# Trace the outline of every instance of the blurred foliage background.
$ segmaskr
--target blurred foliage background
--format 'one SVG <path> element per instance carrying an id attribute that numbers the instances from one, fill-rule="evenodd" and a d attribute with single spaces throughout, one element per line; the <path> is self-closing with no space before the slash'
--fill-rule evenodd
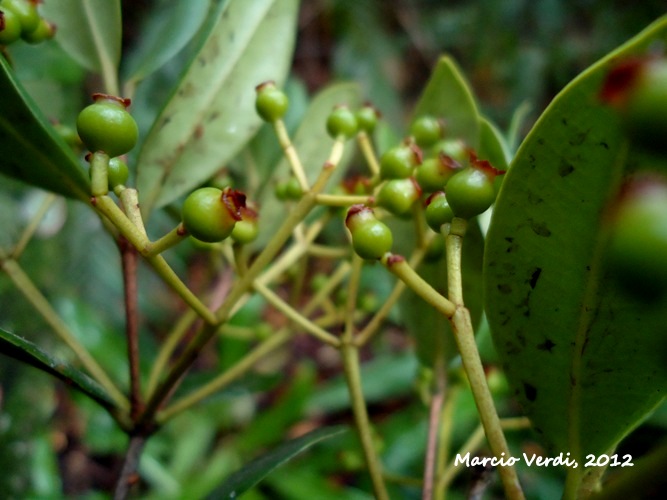
<path id="1" fill-rule="evenodd" d="M 601 0 L 411 0 L 303 0 L 290 91 L 296 103 L 334 81 L 355 80 L 389 123 L 395 137 L 402 136 L 412 108 L 439 54 L 452 54 L 472 84 L 484 113 L 506 131 L 515 109 L 526 105 L 530 111 L 527 128 L 565 83 L 605 53 L 622 43 L 665 12 L 664 0 L 629 2 Z M 253 374 L 200 407 L 174 420 L 151 441 L 141 465 L 147 497 L 199 498 L 211 490 L 220 480 L 263 449 L 318 425 L 351 422 L 337 357 L 313 340 L 301 337 L 282 352 L 263 362 Z M 38 372 L 3 358 L 0 362 L 0 487 L 4 498 L 58 498 L 62 493 L 84 498 L 106 498 L 120 464 L 127 440 L 102 410 Z M 95 217 L 77 203 L 58 200 L 20 262 L 81 340 L 118 380 L 126 380 L 120 267 L 114 244 L 105 237 Z M 381 337 L 365 354 L 364 386 L 372 417 L 382 438 L 377 440 L 388 472 L 396 477 L 391 490 L 395 498 L 420 498 L 419 489 L 407 478 L 420 477 L 425 443 L 427 410 L 414 392 L 421 371 L 401 327 L 401 318 L 396 315 Z M 303 460 L 294 461 L 269 478 L 246 498 L 370 498 L 354 433 L 347 433 L 343 438 L 319 445 Z M 66 56 L 54 42 L 36 48 L 18 45 L 12 51 L 18 74 L 47 115 L 69 126 L 98 83 Z M 0 274 L 0 327 L 27 337 L 65 359 L 70 357 L 5 277 Z M 164 332 L 182 307 L 145 268 L 141 275 L 144 361 L 149 359 Z M 45 195 L 2 177 L 0 184 L 0 246 L 8 248 Z M 133 105 L 145 130 L 179 75 L 191 47 L 187 47 L 140 89 Z M 129 56 L 151 18 L 180 0 L 125 0 L 123 51 Z M 203 290 L 225 277 L 211 276 L 212 258 L 186 245 L 170 252 L 170 260 L 194 290 Z M 228 338 L 202 356 L 198 368 L 225 369 L 247 351 L 248 339 Z M 476 426 L 475 408 L 469 394 L 460 394 L 454 409 L 454 448 L 461 446 Z M 534 498 L 551 498 L 560 486 L 558 470 L 521 470 L 528 491 Z M 624 446 L 633 453 L 640 453 L 667 430 L 667 410 L 660 410 Z M 281 320 L 256 299 L 232 319 L 239 330 L 256 328 L 258 321 L 274 326 Z M 389 285 L 383 269 L 370 269 L 364 282 L 366 296 L 380 300 Z M 518 414 L 499 377 L 496 392 L 502 415 Z M 150 221 L 155 235 L 169 228 L 173 221 L 167 213 Z M 513 442 L 538 447 L 529 431 L 512 434 Z M 493 364 L 492 347 L 485 341 L 486 361 Z M 456 484 L 466 485 L 475 472 L 471 471 Z"/>

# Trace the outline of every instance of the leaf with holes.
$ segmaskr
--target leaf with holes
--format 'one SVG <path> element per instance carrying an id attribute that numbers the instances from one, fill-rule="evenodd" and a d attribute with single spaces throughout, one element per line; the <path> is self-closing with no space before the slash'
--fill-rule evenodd
<path id="1" fill-rule="evenodd" d="M 609 277 L 602 258 L 606 242 L 603 217 L 609 201 L 616 194 L 625 171 L 626 148 L 618 117 L 598 97 L 603 80 L 614 65 L 625 57 L 646 54 L 655 43 L 667 43 L 667 18 L 663 18 L 581 74 L 552 101 L 517 152 L 499 194 L 488 235 L 485 259 L 485 285 L 488 317 L 494 341 L 511 384 L 536 429 L 555 453 L 568 452 L 582 467 L 568 469 L 567 495 L 573 496 L 587 472 L 582 470 L 585 455 L 607 453 L 665 397 L 667 386 L 666 340 L 667 306 L 665 299 L 646 303 L 623 294 Z"/>
<path id="2" fill-rule="evenodd" d="M 209 178 L 235 156 L 258 130 L 261 121 L 254 109 L 256 85 L 267 80 L 283 81 L 288 71 L 295 39 L 298 0 L 259 0 L 252 2 L 234 0 L 223 3 L 217 14 L 217 19 L 202 47 L 194 58 L 181 81 L 155 123 L 142 147 L 138 161 L 138 188 L 142 195 L 142 209 L 146 216 L 153 210 L 173 201 Z"/>

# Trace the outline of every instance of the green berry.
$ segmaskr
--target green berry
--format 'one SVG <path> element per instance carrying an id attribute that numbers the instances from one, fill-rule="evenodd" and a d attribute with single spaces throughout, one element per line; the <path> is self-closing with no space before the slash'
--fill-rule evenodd
<path id="1" fill-rule="evenodd" d="M 285 93 L 278 89 L 273 81 L 269 81 L 263 83 L 256 87 L 257 94 L 255 104 L 256 109 L 261 118 L 266 122 L 273 123 L 282 118 L 285 114 L 289 106 L 289 100 Z"/>
<path id="2" fill-rule="evenodd" d="M 10 10 L 17 15 L 21 26 L 21 33 L 29 33 L 34 31 L 39 25 L 40 21 L 40 17 L 37 11 L 35 4 L 26 0 L 3 0 L 1 6 L 4 11 Z"/>
<path id="3" fill-rule="evenodd" d="M 14 42 L 20 38 L 22 29 L 19 16 L 11 10 L 5 9 L 3 4 L 0 11 L 0 45 L 8 45 Z"/>
<path id="4" fill-rule="evenodd" d="M 496 196 L 493 179 L 483 171 L 472 167 L 468 167 L 452 176 L 449 180 L 446 186 L 446 196 L 455 216 L 467 219 L 480 214 L 487 210 L 495 200 Z"/>
<path id="5" fill-rule="evenodd" d="M 258 215 L 256 211 L 248 207 L 240 207 L 241 220 L 237 221 L 232 231 L 231 236 L 234 241 L 241 244 L 246 244 L 253 241 L 257 238 L 259 231 L 258 220 Z"/>
<path id="6" fill-rule="evenodd" d="M 461 165 L 466 165 L 469 154 L 469 150 L 464 141 L 457 139 L 446 139 L 436 143 L 432 148 L 431 151 L 432 156 L 436 156 L 445 155 Z"/>
<path id="7" fill-rule="evenodd" d="M 418 166 L 415 172 L 415 177 L 418 183 L 425 192 L 434 192 L 443 190 L 447 182 L 456 172 L 461 170 L 462 166 L 455 160 L 451 157 L 441 153 L 435 158 L 431 158 L 424 160 L 422 164 Z"/>
<path id="8" fill-rule="evenodd" d="M 201 241 L 209 243 L 221 241 L 231 234 L 237 221 L 241 220 L 240 208 L 245 207 L 245 195 L 230 188 L 223 190 L 211 187 L 206 187 L 195 190 L 187 197 L 182 208 L 182 219 L 184 227 L 193 237 Z"/>
<path id="9" fill-rule="evenodd" d="M 393 214 L 401 216 L 409 214 L 413 204 L 421 197 L 421 189 L 414 178 L 410 177 L 405 179 L 393 179 L 385 182 L 382 186 L 377 196 L 377 205 L 384 208 Z"/>
<path id="10" fill-rule="evenodd" d="M 444 129 L 442 121 L 434 117 L 427 115 L 418 118 L 413 122 L 410 128 L 410 133 L 419 147 L 425 148 L 432 146 L 439 140 L 442 138 Z"/>
<path id="11" fill-rule="evenodd" d="M 376 219 L 372 209 L 363 205 L 353 205 L 348 211 L 345 223 L 349 230 L 352 238 L 352 244 L 355 251 L 361 258 L 368 260 L 375 260 L 379 259 L 386 253 L 390 251 L 393 244 L 393 239 L 391 231 L 385 224 Z"/>
<path id="12" fill-rule="evenodd" d="M 378 111 L 372 106 L 367 104 L 360 109 L 356 112 L 356 117 L 358 125 L 359 130 L 362 130 L 369 134 L 373 132 L 377 124 L 378 119 L 379 115 Z"/>
<path id="13" fill-rule="evenodd" d="M 358 131 L 358 123 L 355 115 L 347 106 L 341 105 L 334 108 L 334 109 L 327 119 L 326 126 L 327 131 L 330 136 L 335 139 L 341 137 L 348 139 L 352 138 Z"/>
<path id="14" fill-rule="evenodd" d="M 129 176 L 129 169 L 125 161 L 118 157 L 110 158 L 107 171 L 108 183 L 111 190 L 119 186 L 125 185 Z"/>
<path id="15" fill-rule="evenodd" d="M 292 176 L 285 180 L 278 182 L 275 187 L 275 194 L 278 199 L 282 201 L 289 200 L 299 200 L 303 195 L 303 191 L 296 177 Z"/>
<path id="16" fill-rule="evenodd" d="M 448 201 L 456 217 L 467 219 L 480 214 L 488 209 L 495 200 L 497 192 L 495 184 L 496 176 L 506 173 L 493 167 L 488 160 L 479 160 L 474 152 L 469 151 L 469 166 L 453 175 L 446 185 L 445 190 Z"/>
<path id="17" fill-rule="evenodd" d="M 443 224 L 450 223 L 454 217 L 454 213 L 450 205 L 444 192 L 440 191 L 432 194 L 426 201 L 425 216 L 427 223 L 431 229 L 439 233 Z"/>
<path id="18" fill-rule="evenodd" d="M 36 44 L 54 37 L 56 30 L 55 25 L 41 18 L 40 21 L 36 29 L 30 32 L 22 32 L 21 37 L 27 42 L 31 44 Z"/>
<path id="19" fill-rule="evenodd" d="M 380 159 L 380 175 L 382 179 L 395 179 L 406 178 L 412 176 L 414 168 L 422 163 L 422 154 L 420 149 L 414 143 L 400 145 L 390 149 L 383 154 Z"/>
<path id="20" fill-rule="evenodd" d="M 111 157 L 119 156 L 126 153 L 132 149 L 138 140 L 138 128 L 134 119 L 127 110 L 130 103 L 129 99 L 124 99 L 104 94 L 93 94 L 95 102 L 82 110 L 77 119 L 77 131 L 88 150 L 92 152 L 103 151 Z"/>
<path id="21" fill-rule="evenodd" d="M 618 201 L 610 225 L 610 236 L 607 251 L 607 264 L 613 276 L 626 292 L 641 299 L 652 299 L 662 297 L 667 291 L 667 183 L 662 179 L 652 178 L 634 182 L 627 186 Z"/>

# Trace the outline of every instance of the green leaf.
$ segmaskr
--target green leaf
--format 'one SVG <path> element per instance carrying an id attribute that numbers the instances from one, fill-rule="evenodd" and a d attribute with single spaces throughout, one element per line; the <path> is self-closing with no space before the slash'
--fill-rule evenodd
<path id="1" fill-rule="evenodd" d="M 91 398 L 105 408 L 110 409 L 114 407 L 113 401 L 99 385 L 84 373 L 63 362 L 56 360 L 29 341 L 10 332 L 0 329 L 0 353 L 7 356 L 39 369 L 63 381 L 69 386 L 74 388 Z"/>
<path id="2" fill-rule="evenodd" d="M 236 155 L 259 128 L 261 121 L 254 109 L 255 85 L 267 80 L 283 81 L 288 71 L 295 37 L 298 0 L 260 0 L 252 2 L 232 0 L 217 12 L 217 21 L 201 49 L 191 63 L 179 85 L 153 126 L 140 152 L 138 164 L 138 187 L 142 195 L 142 208 L 147 216 L 154 209 L 173 201 L 210 177 Z"/>
<path id="3" fill-rule="evenodd" d="M 181 50 L 193 37 L 204 21 L 209 10 L 210 1 L 193 2 L 188 0 L 164 0 L 156 3 L 141 30 L 141 36 L 135 49 L 127 58 L 126 69 L 124 60 L 124 73 L 128 75 L 127 80 L 141 80 L 162 66 Z"/>
<path id="4" fill-rule="evenodd" d="M 121 13 L 120 0 L 60 0 L 46 2 L 41 6 L 43 17 L 57 25 L 55 39 L 68 54 L 81 65 L 87 69 L 96 73 L 107 75 L 115 74 L 120 60 L 121 50 Z"/>
<path id="5" fill-rule="evenodd" d="M 445 132 L 448 137 L 463 139 L 469 146 L 475 149 L 478 147 L 479 135 L 479 125 L 477 108 L 471 89 L 455 63 L 449 56 L 442 56 L 438 62 L 415 108 L 413 116 L 415 119 L 423 115 L 431 115 L 445 120 Z"/>
<path id="6" fill-rule="evenodd" d="M 486 118 L 480 116 L 479 120 L 480 130 L 478 154 L 480 159 L 487 160 L 496 168 L 500 170 L 507 170 L 511 155 L 508 143 L 496 126 Z"/>
<path id="7" fill-rule="evenodd" d="M 352 83 L 342 83 L 329 86 L 314 97 L 292 140 L 293 145 L 298 153 L 309 181 L 313 182 L 319 174 L 325 161 L 328 157 L 334 142 L 326 131 L 326 119 L 336 105 L 346 104 L 353 110 L 360 104 L 361 99 L 359 86 Z M 286 159 L 282 158 L 277 165 L 266 166 L 259 172 L 264 181 L 256 195 L 261 200 L 259 224 L 260 234 L 253 246 L 262 247 L 272 236 L 271 228 L 276 228 L 284 218 L 288 208 L 284 202 L 277 199 L 270 183 L 277 178 L 284 179 L 289 176 L 291 171 Z M 329 186 L 333 186 L 341 179 L 352 156 L 353 142 L 348 142 L 345 152 L 336 170 L 329 182 Z M 278 140 L 273 136 L 272 141 Z"/>
<path id="8" fill-rule="evenodd" d="M 228 477 L 224 483 L 208 497 L 217 499 L 228 498 L 237 498 L 243 493 L 257 484 L 272 471 L 320 441 L 327 440 L 344 432 L 348 429 L 338 426 L 318 429 L 295 439 L 286 442 L 269 452 L 248 463 L 245 467 Z"/>
<path id="9" fill-rule="evenodd" d="M 33 185 L 68 197 L 86 200 L 89 196 L 89 182 L 78 161 L 64 141 L 42 115 L 38 108 L 16 79 L 4 58 L 0 56 L 0 99 L 2 110 L 0 117 L 0 173 L 7 175 Z"/>
<path id="10" fill-rule="evenodd" d="M 663 18 L 581 74 L 554 99 L 520 147 L 500 191 L 487 237 L 485 264 L 487 311 L 494 341 L 514 392 L 539 432 L 556 452 L 570 453 L 583 466 L 584 455 L 608 452 L 664 398 L 667 385 L 665 326 L 667 322 L 667 302 L 644 303 L 623 295 L 606 273 L 602 256 L 605 244 L 603 217 L 609 199 L 616 193 L 624 171 L 625 148 L 618 117 L 598 100 L 601 84 L 611 67 L 621 58 L 647 53 L 654 43 L 667 43 L 667 18 Z M 581 473 L 581 468 L 568 470 L 575 475 Z"/>

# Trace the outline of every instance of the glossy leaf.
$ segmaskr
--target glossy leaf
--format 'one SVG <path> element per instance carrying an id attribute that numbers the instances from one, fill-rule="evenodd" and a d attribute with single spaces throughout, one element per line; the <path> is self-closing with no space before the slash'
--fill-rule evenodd
<path id="1" fill-rule="evenodd" d="M 46 2 L 40 7 L 45 18 L 57 25 L 55 39 L 68 54 L 81 65 L 90 71 L 102 74 L 111 74 L 117 71 L 121 53 L 121 11 L 120 0 L 60 0 Z"/>
<path id="2" fill-rule="evenodd" d="M 326 118 L 337 104 L 346 104 L 354 110 L 361 102 L 360 89 L 356 84 L 348 83 L 330 85 L 314 97 L 292 139 L 309 181 L 313 182 L 317 177 L 332 148 L 334 142 L 326 131 Z M 260 233 L 256 243 L 258 247 L 266 244 L 272 235 L 270 228 L 276 228 L 283 219 L 288 209 L 284 202 L 277 199 L 272 188 L 276 179 L 284 179 L 291 175 L 289 165 L 285 159 L 281 158 L 277 165 L 265 165 L 260 173 L 265 183 L 257 193 L 260 204 Z M 344 154 L 328 185 L 334 186 L 342 177 L 354 151 L 354 141 L 348 141 Z M 271 140 L 278 142 L 274 135 Z"/>
<path id="3" fill-rule="evenodd" d="M 194 2 L 187 0 L 164 0 L 156 3 L 150 16 L 141 30 L 142 35 L 135 50 L 127 58 L 127 67 L 124 72 L 129 80 L 141 80 L 162 66 L 176 54 L 191 40 L 206 18 L 211 2 L 207 1 Z"/>
<path id="4" fill-rule="evenodd" d="M 84 200 L 89 197 L 89 182 L 78 161 L 64 141 L 43 116 L 30 97 L 16 79 L 4 58 L 0 56 L 0 99 L 2 110 L 0 117 L 0 173 L 10 176 L 30 184 L 65 196 Z"/>
<path id="5" fill-rule="evenodd" d="M 85 374 L 69 365 L 55 359 L 31 342 L 6 330 L 0 329 L 0 353 L 7 356 L 39 369 L 63 381 L 69 386 L 74 388 L 83 393 L 106 408 L 113 408 L 114 403 L 102 388 Z"/>
<path id="6" fill-rule="evenodd" d="M 665 327 L 667 323 L 667 304 L 664 299 L 646 303 L 623 294 L 609 277 L 601 257 L 605 248 L 604 215 L 609 199 L 616 194 L 624 170 L 625 148 L 618 117 L 597 98 L 604 78 L 615 63 L 625 57 L 647 53 L 656 41 L 667 42 L 667 18 L 663 18 L 632 40 L 582 73 L 553 100 L 519 149 L 501 189 L 488 234 L 485 266 L 487 313 L 495 343 L 513 390 L 539 432 L 556 453 L 569 451 L 582 467 L 585 454 L 599 454 L 611 449 L 665 397 L 667 378 Z"/>
<path id="7" fill-rule="evenodd" d="M 302 436 L 284 443 L 267 453 L 246 464 L 242 469 L 228 477 L 224 483 L 209 496 L 209 498 L 222 499 L 227 498 L 231 499 L 237 498 L 243 493 L 254 486 L 275 469 L 317 443 L 324 440 L 329 439 L 346 431 L 345 427 L 331 427 L 318 429 Z"/>
<path id="8" fill-rule="evenodd" d="M 447 137 L 463 139 L 470 147 L 477 148 L 479 139 L 479 128 L 478 113 L 474 98 L 469 86 L 454 61 L 449 56 L 442 56 L 438 62 L 415 108 L 413 115 L 415 119 L 423 115 L 430 115 L 445 119 L 445 133 Z"/>
<path id="9" fill-rule="evenodd" d="M 267 80 L 283 81 L 288 71 L 295 37 L 298 0 L 262 0 L 251 2 L 232 0 L 217 13 L 218 18 L 203 46 L 190 65 L 178 87 L 156 121 L 141 150 L 138 163 L 138 187 L 142 195 L 142 208 L 145 214 L 174 200 L 210 177 L 236 155 L 257 130 L 261 122 L 254 109 L 255 85 Z"/>

